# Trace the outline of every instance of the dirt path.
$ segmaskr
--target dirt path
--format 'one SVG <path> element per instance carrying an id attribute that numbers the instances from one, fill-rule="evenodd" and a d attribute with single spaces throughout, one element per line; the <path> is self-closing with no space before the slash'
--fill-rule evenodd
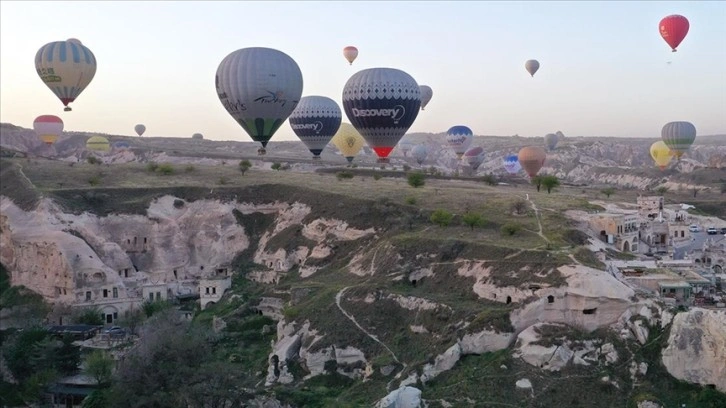
<path id="1" fill-rule="evenodd" d="M 538 224 L 539 229 L 537 233 L 540 237 L 544 239 L 547 243 L 551 243 L 549 239 L 543 234 L 543 229 L 542 227 L 540 213 L 534 202 L 530 199 L 528 194 L 525 199 L 530 202 L 532 208 L 535 212 L 535 214 Z"/>

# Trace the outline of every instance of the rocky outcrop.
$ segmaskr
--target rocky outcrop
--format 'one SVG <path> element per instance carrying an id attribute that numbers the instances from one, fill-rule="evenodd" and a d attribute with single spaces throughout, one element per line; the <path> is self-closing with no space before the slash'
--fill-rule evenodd
<path id="1" fill-rule="evenodd" d="M 679 379 L 693 383 L 705 385 L 712 385 L 722 392 L 726 392 L 726 312 L 696 308 L 686 312 L 677 314 L 674 318 L 667 347 L 662 351 L 662 362 L 670 374 Z"/>
<path id="2" fill-rule="evenodd" d="M 577 326 L 589 331 L 615 323 L 628 308 L 634 295 L 634 291 L 620 282 L 608 273 L 603 271 L 579 265 L 569 265 L 558 268 L 567 278 L 567 285 L 559 288 L 548 288 L 535 291 L 539 299 L 527 304 L 523 307 L 512 312 L 510 319 L 517 332 L 540 322 L 562 323 Z"/>
<path id="3" fill-rule="evenodd" d="M 375 406 L 375 408 L 417 408 L 421 407 L 421 391 L 416 388 L 408 386 L 402 386 L 402 387 L 389 393 L 389 394 L 378 402 Z"/>

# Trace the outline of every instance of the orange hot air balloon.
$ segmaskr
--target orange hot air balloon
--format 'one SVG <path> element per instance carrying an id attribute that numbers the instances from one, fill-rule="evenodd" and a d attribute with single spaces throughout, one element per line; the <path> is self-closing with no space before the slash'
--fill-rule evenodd
<path id="1" fill-rule="evenodd" d="M 543 148 L 529 146 L 521 149 L 518 154 L 518 160 L 521 166 L 530 177 L 531 178 L 535 176 L 543 166 L 546 158 L 546 154 Z"/>
<path id="2" fill-rule="evenodd" d="M 358 50 L 356 47 L 352 46 L 348 46 L 343 49 L 343 54 L 347 61 L 352 65 L 353 61 L 357 58 L 358 54 Z"/>

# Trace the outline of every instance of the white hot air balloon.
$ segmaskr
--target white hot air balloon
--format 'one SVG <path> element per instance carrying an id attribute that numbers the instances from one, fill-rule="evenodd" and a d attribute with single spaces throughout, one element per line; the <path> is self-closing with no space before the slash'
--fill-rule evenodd
<path id="1" fill-rule="evenodd" d="M 424 110 L 425 106 L 431 101 L 433 94 L 432 88 L 426 85 L 420 85 L 419 88 L 420 88 L 421 98 L 421 110 Z"/>
<path id="2" fill-rule="evenodd" d="M 258 154 L 265 154 L 265 148 L 270 139 L 295 109 L 302 95 L 303 83 L 302 74 L 298 65 L 290 56 L 278 50 L 260 47 L 254 47 L 236 50 L 224 58 L 217 70 L 215 81 L 218 96 L 223 106 L 253 140 L 262 144 L 262 148 L 258 150 Z"/>
<path id="3" fill-rule="evenodd" d="M 411 154 L 414 159 L 420 165 L 422 165 L 426 159 L 428 154 L 428 150 L 426 146 L 422 144 L 417 144 L 419 145 L 414 146 L 411 151 Z"/>

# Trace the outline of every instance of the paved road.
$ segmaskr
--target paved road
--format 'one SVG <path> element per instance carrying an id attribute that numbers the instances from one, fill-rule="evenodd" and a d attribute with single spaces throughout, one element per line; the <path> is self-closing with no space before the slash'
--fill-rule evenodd
<path id="1" fill-rule="evenodd" d="M 704 231 L 700 231 L 702 232 L 691 233 L 693 240 L 689 243 L 685 245 L 678 247 L 674 247 L 674 260 L 680 260 L 684 259 L 685 253 L 693 249 L 701 248 L 703 244 L 708 238 L 713 238 L 715 242 L 724 239 L 724 235 L 720 234 L 714 235 L 709 235 Z"/>

